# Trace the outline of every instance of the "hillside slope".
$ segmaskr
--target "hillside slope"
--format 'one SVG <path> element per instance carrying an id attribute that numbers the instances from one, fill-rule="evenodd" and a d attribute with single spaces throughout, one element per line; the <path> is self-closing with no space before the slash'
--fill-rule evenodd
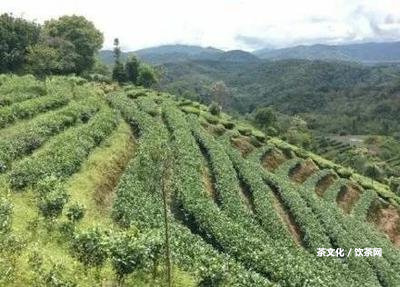
<path id="1" fill-rule="evenodd" d="M 227 114 L 211 115 L 206 106 L 167 94 L 132 86 L 121 87 L 89 83 L 79 78 L 53 78 L 40 82 L 31 77 L 0 77 L 0 119 L 11 109 L 20 111 L 0 129 L 0 204 L 1 242 L 0 281 L 2 286 L 161 286 L 166 286 L 165 251 L 165 223 L 169 226 L 170 249 L 172 257 L 174 286 L 303 286 L 398 286 L 400 282 L 400 231 L 397 227 L 400 221 L 399 199 L 384 185 L 274 137 L 270 137 L 245 122 L 235 120 Z M 328 250 L 342 248 L 345 261 L 335 255 L 327 258 Z M 49 98 L 64 100 L 58 106 L 47 105 Z M 354 248 L 363 255 L 356 257 Z"/>
<path id="2" fill-rule="evenodd" d="M 379 66 L 371 67 L 343 62 L 332 62 L 297 60 L 284 60 L 268 62 L 235 62 L 197 61 L 163 64 L 165 75 L 160 86 L 167 91 L 184 96 L 188 96 L 206 103 L 211 102 L 212 96 L 211 87 L 215 81 L 224 81 L 229 90 L 229 108 L 244 113 L 251 112 L 257 107 L 272 105 L 280 112 L 292 115 L 301 114 L 307 119 L 312 128 L 325 132 L 338 133 L 342 131 L 353 134 L 394 132 L 400 108 L 398 100 L 400 77 L 400 70 L 393 66 Z"/>

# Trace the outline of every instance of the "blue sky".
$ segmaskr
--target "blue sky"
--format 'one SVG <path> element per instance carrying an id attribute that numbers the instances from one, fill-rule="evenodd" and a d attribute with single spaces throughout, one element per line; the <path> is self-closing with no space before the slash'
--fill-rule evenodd
<path id="1" fill-rule="evenodd" d="M 324 43 L 329 44 L 352 43 L 371 41 L 393 41 L 400 40 L 400 0 L 281 0 L 277 1 L 261 0 L 170 0 L 166 1 L 146 0 L 116 0 L 112 1 L 94 0 L 81 1 L 77 0 L 0 0 L 0 12 L 6 12 L 42 23 L 45 19 L 54 18 L 67 14 L 83 15 L 92 21 L 104 33 L 105 39 L 104 48 L 111 48 L 114 37 L 119 37 L 122 46 L 126 51 L 164 44 L 189 44 L 205 46 L 212 46 L 226 50 L 233 49 L 242 49 L 250 51 L 264 47 L 284 47 L 305 44 Z"/>

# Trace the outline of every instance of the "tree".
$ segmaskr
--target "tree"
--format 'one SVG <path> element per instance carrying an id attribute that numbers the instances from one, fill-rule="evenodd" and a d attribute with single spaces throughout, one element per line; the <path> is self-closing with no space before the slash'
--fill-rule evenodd
<path id="1" fill-rule="evenodd" d="M 218 81 L 214 83 L 213 83 L 210 89 L 211 90 L 212 100 L 218 103 L 224 108 L 226 108 L 230 103 L 231 97 L 231 93 L 226 85 L 223 81 Z"/>
<path id="2" fill-rule="evenodd" d="M 376 180 L 380 179 L 383 173 L 381 169 L 375 164 L 367 164 L 365 168 L 365 175 L 371 178 L 371 184 L 373 187 L 373 181 Z"/>
<path id="3" fill-rule="evenodd" d="M 28 49 L 28 47 L 37 43 L 39 39 L 40 27 L 37 23 L 27 21 L 21 18 L 16 18 L 8 14 L 2 14 L 0 17 L 0 73 L 14 72 L 20 72 L 26 61 L 26 56 Z"/>
<path id="4" fill-rule="evenodd" d="M 112 79 L 118 82 L 118 83 L 122 83 L 126 82 L 127 76 L 124 66 L 120 59 L 121 54 L 121 50 L 119 46 L 119 39 L 115 37 L 114 42 L 114 51 L 113 49 L 115 61 L 114 66 L 112 72 Z"/>
<path id="5" fill-rule="evenodd" d="M 265 107 L 263 108 L 257 109 L 254 117 L 255 123 L 259 126 L 263 128 L 274 126 L 277 120 L 277 117 L 275 111 L 270 107 Z"/>
<path id="6" fill-rule="evenodd" d="M 96 28 L 92 22 L 87 20 L 85 17 L 73 15 L 74 16 L 63 16 L 56 20 L 54 19 L 45 22 L 43 29 L 45 34 L 50 37 L 63 39 L 70 42 L 74 46 L 77 56 L 74 60 L 75 69 L 74 72 L 79 75 L 86 71 L 90 70 L 93 66 L 95 62 L 95 55 L 102 46 L 103 42 L 103 34 L 98 30 Z"/>
<path id="7" fill-rule="evenodd" d="M 217 116 L 219 116 L 221 111 L 221 106 L 216 103 L 217 102 L 212 102 L 208 109 L 211 114 Z"/>
<path id="8" fill-rule="evenodd" d="M 28 48 L 27 63 L 27 71 L 36 75 L 37 76 L 42 77 L 46 75 L 56 75 L 71 74 L 76 70 L 75 61 L 79 57 L 75 50 L 74 44 L 61 38 L 43 37 L 41 42 Z"/>
<path id="9" fill-rule="evenodd" d="M 139 73 L 139 64 L 140 66 L 138 59 L 134 56 L 133 56 L 129 58 L 125 65 L 127 80 L 128 81 L 134 84 L 137 84 Z"/>
<path id="10" fill-rule="evenodd" d="M 142 64 L 139 69 L 138 81 L 137 82 L 138 84 L 147 88 L 151 87 L 153 85 L 157 82 L 157 79 L 154 71 L 150 66 L 143 64 Z"/>

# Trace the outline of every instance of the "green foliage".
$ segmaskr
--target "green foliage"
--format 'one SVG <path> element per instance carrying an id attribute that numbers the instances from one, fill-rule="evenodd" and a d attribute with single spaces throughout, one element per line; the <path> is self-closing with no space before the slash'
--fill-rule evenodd
<path id="1" fill-rule="evenodd" d="M 235 127 L 235 123 L 230 121 L 225 120 L 221 120 L 221 124 L 227 129 L 233 129 Z"/>
<path id="2" fill-rule="evenodd" d="M 73 59 L 74 67 L 74 72 L 79 75 L 92 68 L 95 62 L 95 54 L 101 47 L 103 43 L 103 36 L 101 32 L 97 30 L 93 23 L 82 16 L 72 15 L 74 16 L 63 16 L 56 20 L 54 19 L 45 22 L 43 29 L 45 35 L 54 39 L 60 38 L 71 43 L 74 48 L 74 53 L 73 57 L 69 56 L 69 59 Z M 68 52 L 72 52 L 71 48 Z"/>
<path id="3" fill-rule="evenodd" d="M 11 134 L 5 137 L 0 140 L 0 163 L 1 167 L 0 172 L 3 172 L 11 166 L 12 161 L 32 152 L 39 147 L 51 137 L 69 127 L 70 127 L 79 122 L 87 122 L 97 111 L 99 105 L 95 98 L 91 97 L 80 101 L 74 102 L 60 110 L 47 113 L 34 119 L 28 123 L 21 126 Z"/>
<path id="4" fill-rule="evenodd" d="M 367 164 L 369 165 L 365 166 L 365 174 L 369 177 L 375 180 L 379 179 L 382 175 L 382 170 L 375 164 Z"/>
<path id="5" fill-rule="evenodd" d="M 39 194 L 39 196 L 37 204 L 38 208 L 44 218 L 48 219 L 54 219 L 60 216 L 66 203 L 67 203 L 69 197 L 62 183 L 53 176 L 47 177 L 39 181 L 36 189 Z"/>
<path id="6" fill-rule="evenodd" d="M 372 202 L 377 198 L 377 193 L 373 190 L 365 190 L 360 199 L 352 209 L 352 215 L 360 219 L 361 220 L 365 220 L 367 216 L 368 211 L 371 206 Z"/>
<path id="7" fill-rule="evenodd" d="M 74 287 L 78 286 L 78 285 L 75 280 L 70 278 L 66 278 L 65 271 L 65 267 L 61 264 L 53 264 L 49 270 L 48 271 L 41 274 L 42 278 L 42 281 L 45 286 L 52 287 Z"/>
<path id="8" fill-rule="evenodd" d="M 213 115 L 215 116 L 219 116 L 221 112 L 221 106 L 216 103 L 217 102 L 212 102 L 210 106 L 209 107 L 208 111 Z"/>
<path id="9" fill-rule="evenodd" d="M 54 189 L 56 190 L 52 190 L 46 194 L 42 195 L 38 203 L 38 207 L 41 213 L 44 217 L 48 219 L 52 219 L 56 218 L 60 216 L 62 212 L 64 207 L 68 200 L 68 196 L 65 191 L 64 189 Z"/>
<path id="10" fill-rule="evenodd" d="M 12 204 L 8 201 L 6 199 L 0 198 L 0 236 L 7 233 L 11 230 L 12 222 Z"/>
<path id="11" fill-rule="evenodd" d="M 110 255 L 112 264 L 119 281 L 121 281 L 127 275 L 135 271 L 142 270 L 149 272 L 153 271 L 157 266 L 159 260 L 163 250 L 163 241 L 159 231 L 154 231 L 140 236 L 139 239 L 136 233 L 128 233 L 130 232 L 116 234 L 111 240 L 110 247 Z"/>
<path id="12" fill-rule="evenodd" d="M 131 56 L 127 61 L 125 64 L 125 68 L 127 77 L 127 81 L 132 83 L 135 84 L 138 82 L 140 64 L 138 60 L 135 56 Z"/>
<path id="13" fill-rule="evenodd" d="M 400 196 L 400 178 L 391 177 L 390 180 L 390 187 L 393 192 L 399 196 Z"/>
<path id="14" fill-rule="evenodd" d="M 196 114 L 194 115 L 200 116 L 201 111 L 197 108 L 189 106 L 184 106 L 180 109 L 184 112 L 188 114 Z"/>
<path id="15" fill-rule="evenodd" d="M 309 128 L 328 133 L 338 133 L 342 131 L 353 134 L 395 133 L 399 110 L 396 96 L 399 89 L 399 77 L 400 73 L 398 67 L 391 65 L 375 66 L 344 62 L 335 62 L 300 60 L 280 60 L 278 61 L 243 62 L 203 61 L 186 61 L 163 64 L 166 75 L 161 83 L 162 88 L 171 93 L 182 96 L 198 97 L 198 101 L 209 103 L 213 100 L 213 93 L 210 88 L 217 78 L 225 83 L 226 90 L 220 85 L 222 91 L 228 91 L 227 96 L 229 108 L 242 114 L 251 113 L 258 107 L 273 106 L 276 111 L 290 115 L 300 114 L 309 124 Z M 377 97 L 381 101 L 374 101 Z M 225 108 L 224 104 L 216 100 Z"/>
<path id="16" fill-rule="evenodd" d="M 123 63 L 116 61 L 113 68 L 112 73 L 112 79 L 116 81 L 121 84 L 127 81 L 127 77 L 125 69 Z"/>
<path id="17" fill-rule="evenodd" d="M 108 249 L 104 234 L 99 228 L 94 228 L 89 230 L 83 231 L 76 234 L 71 243 L 71 251 L 72 255 L 78 259 L 86 268 L 95 267 L 101 267 L 105 262 L 108 257 Z"/>
<path id="18" fill-rule="evenodd" d="M 264 133 L 260 131 L 256 130 L 254 130 L 253 129 L 252 134 L 257 140 L 262 142 L 265 141 L 266 137 Z"/>
<path id="19" fill-rule="evenodd" d="M 72 222 L 78 222 L 82 220 L 85 214 L 86 209 L 84 205 L 77 203 L 75 203 L 68 207 L 68 208 L 66 212 L 66 215 L 68 219 Z"/>
<path id="20" fill-rule="evenodd" d="M 237 129 L 241 135 L 248 136 L 250 136 L 252 133 L 252 129 L 248 127 L 239 126 L 238 128 L 237 126 Z"/>
<path id="21" fill-rule="evenodd" d="M 257 125 L 263 128 L 268 128 L 266 127 L 274 126 L 277 120 L 277 117 L 274 110 L 270 107 L 267 107 L 263 108 L 257 109 L 254 116 L 254 120 Z"/>
<path id="22" fill-rule="evenodd" d="M 29 47 L 27 59 L 27 70 L 39 77 L 43 77 L 47 75 L 57 75 L 70 74 L 76 72 L 76 62 L 79 56 L 75 50 L 75 46 L 70 42 L 62 38 L 52 38 L 47 36 L 43 36 L 40 43 Z"/>
<path id="23" fill-rule="evenodd" d="M 81 163 L 97 145 L 110 134 L 115 127 L 118 121 L 118 117 L 114 112 L 107 108 L 103 108 L 100 112 L 93 117 L 88 123 L 79 127 L 71 129 L 57 137 L 48 144 L 45 149 L 42 149 L 31 157 L 26 158 L 16 164 L 11 173 L 11 183 L 14 188 L 22 188 L 30 184 L 34 184 L 39 180 L 47 176 L 53 175 L 59 178 L 64 178 L 69 176 L 79 168 Z M 65 145 L 66 141 L 70 144 Z"/>
<path id="24" fill-rule="evenodd" d="M 148 65 L 142 64 L 139 69 L 139 72 L 137 80 L 137 84 L 142 86 L 148 88 L 152 86 L 157 83 L 157 77 L 155 71 Z"/>
<path id="25" fill-rule="evenodd" d="M 9 124 L 10 124 L 19 119 L 25 119 L 30 118 L 39 113 L 55 108 L 65 105 L 70 101 L 70 95 L 64 94 L 56 97 L 54 95 L 50 95 L 32 99 L 20 103 L 16 103 L 12 105 L 6 107 L 0 108 L 0 128 L 2 128 Z"/>
<path id="26" fill-rule="evenodd" d="M 13 15 L 7 14 L 2 14 L 0 17 L 0 73 L 17 72 L 21 71 L 26 61 L 26 56 L 28 51 L 28 47 L 37 43 L 39 39 L 40 27 L 36 23 L 27 21 L 21 18 L 14 17 Z"/>

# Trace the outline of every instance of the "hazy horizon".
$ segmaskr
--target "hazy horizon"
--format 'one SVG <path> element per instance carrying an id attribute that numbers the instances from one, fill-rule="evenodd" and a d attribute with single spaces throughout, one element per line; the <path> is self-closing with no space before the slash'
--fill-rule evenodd
<path id="1" fill-rule="evenodd" d="M 166 2 L 153 0 L 145 1 L 125 1 L 117 0 L 112 2 L 100 1 L 61 1 L 39 0 L 34 2 L 25 0 L 0 1 L 0 13 L 8 13 L 41 23 L 49 19 L 71 14 L 82 15 L 94 22 L 97 28 L 104 33 L 105 39 L 103 50 L 112 48 L 114 38 L 119 37 L 123 50 L 132 51 L 156 46 L 178 44 L 217 48 L 223 50 L 231 50 L 238 49 L 250 51 L 268 47 L 279 48 L 301 45 L 324 44 L 331 45 L 370 42 L 392 42 L 400 39 L 400 2 L 391 0 L 356 0 L 352 1 L 338 0 L 322 3 L 316 0 L 310 0 L 293 2 L 288 0 L 277 1 L 249 0 L 220 0 L 190 1 L 174 0 Z"/>

